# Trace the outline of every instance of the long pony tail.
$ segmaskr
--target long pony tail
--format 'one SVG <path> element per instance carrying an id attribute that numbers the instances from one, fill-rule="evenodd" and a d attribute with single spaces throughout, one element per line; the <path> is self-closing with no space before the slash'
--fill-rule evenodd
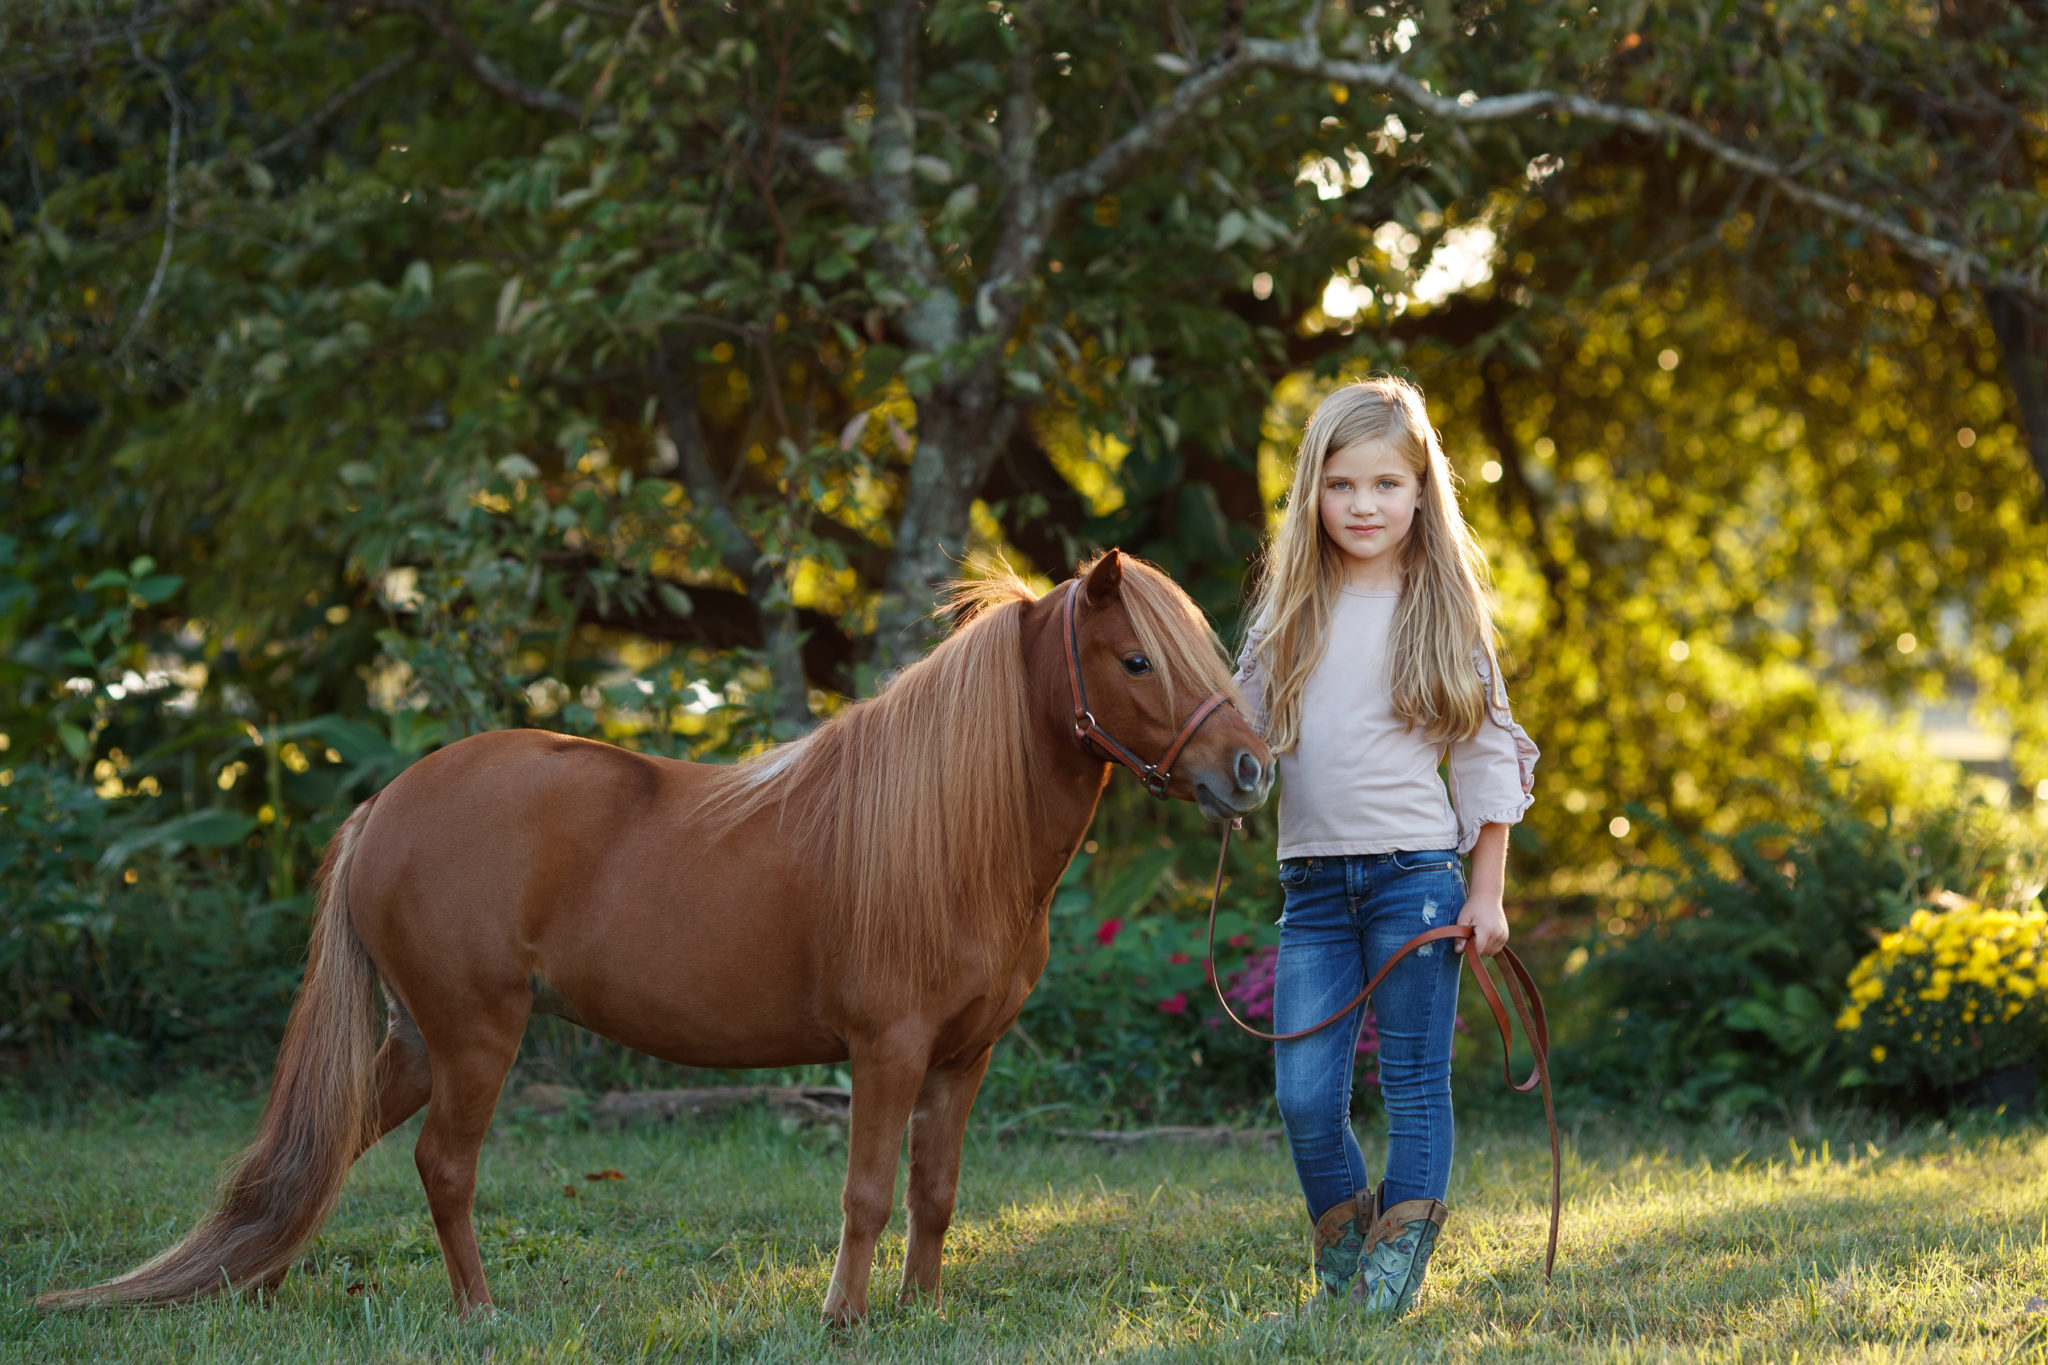
<path id="1" fill-rule="evenodd" d="M 347 899 L 350 862 L 373 798 L 357 808 L 332 839 L 322 863 L 307 973 L 290 1015 L 257 1138 L 224 1177 L 216 1207 L 190 1234 L 168 1250 L 118 1278 L 91 1287 L 45 1294 L 36 1303 L 44 1311 L 107 1304 L 170 1305 L 219 1291 L 275 1284 L 323 1223 L 353 1162 L 369 1141 L 371 1075 L 375 1053 L 374 1018 L 376 971 L 351 925 Z"/>

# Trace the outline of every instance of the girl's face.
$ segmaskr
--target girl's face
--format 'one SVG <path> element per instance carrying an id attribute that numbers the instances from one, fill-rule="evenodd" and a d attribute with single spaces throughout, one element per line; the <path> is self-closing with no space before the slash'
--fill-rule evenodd
<path id="1" fill-rule="evenodd" d="M 1346 580 L 1352 587 L 1399 588 L 1401 558 L 1398 552 L 1410 534 L 1421 489 L 1420 479 L 1397 450 L 1383 441 L 1349 445 L 1330 453 L 1324 461 L 1320 499 L 1321 522 L 1327 536 L 1345 555 Z"/>

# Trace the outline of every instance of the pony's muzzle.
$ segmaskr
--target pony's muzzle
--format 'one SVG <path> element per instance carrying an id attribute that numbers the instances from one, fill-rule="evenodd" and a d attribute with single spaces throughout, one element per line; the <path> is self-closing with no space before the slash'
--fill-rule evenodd
<path id="1" fill-rule="evenodd" d="M 1197 806 L 1212 820 L 1226 820 L 1242 816 L 1261 806 L 1267 798 L 1274 776 L 1275 765 L 1270 761 L 1263 761 L 1249 747 L 1240 747 L 1220 770 L 1196 778 L 1194 782 Z"/>

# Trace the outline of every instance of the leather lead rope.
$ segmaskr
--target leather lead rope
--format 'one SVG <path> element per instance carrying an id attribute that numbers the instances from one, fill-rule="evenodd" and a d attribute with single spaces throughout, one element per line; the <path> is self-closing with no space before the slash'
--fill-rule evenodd
<path id="1" fill-rule="evenodd" d="M 1507 994 L 1521 1020 L 1534 1062 L 1529 1079 L 1517 1084 L 1508 1068 L 1513 1030 L 1500 993 L 1477 950 L 1462 953 L 1491 1011 L 1503 1043 L 1503 1078 L 1512 1090 L 1524 1093 L 1540 1087 L 1549 1139 L 1552 1165 L 1550 1221 L 1544 1267 L 1547 1282 L 1554 1269 L 1561 1213 L 1561 1146 L 1548 1067 L 1550 1040 L 1542 999 L 1533 978 L 1513 950 L 1503 947 L 1499 955 Z M 1231 830 L 1237 822 L 1224 824 L 1209 914 L 1205 969 L 1219 1005 L 1234 1025 L 1253 1037 L 1274 1042 L 1298 1040 L 1331 1026 L 1368 1001 L 1395 965 L 1420 948 L 1440 940 L 1472 940 L 1475 931 L 1469 926 L 1455 924 L 1428 929 L 1405 942 L 1350 1001 L 1314 1026 L 1286 1033 L 1271 1033 L 1257 1029 L 1238 1016 L 1225 997 L 1215 967 L 1215 926 Z"/>

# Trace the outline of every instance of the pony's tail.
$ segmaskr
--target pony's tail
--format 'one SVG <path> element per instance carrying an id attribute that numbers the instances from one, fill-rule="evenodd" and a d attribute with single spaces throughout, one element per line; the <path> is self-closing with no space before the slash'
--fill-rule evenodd
<path id="1" fill-rule="evenodd" d="M 375 969 L 351 925 L 347 897 L 350 863 L 373 796 L 352 814 L 332 839 L 320 869 L 308 968 L 285 1031 L 269 1098 L 260 1120 L 258 1137 L 226 1174 L 215 1210 L 179 1243 L 126 1274 L 90 1288 L 45 1293 L 37 1302 L 45 1310 L 112 1304 L 169 1305 L 214 1292 L 280 1283 L 296 1254 L 323 1224 L 350 1167 L 370 1139 L 370 1079 L 373 1066 Z"/>

